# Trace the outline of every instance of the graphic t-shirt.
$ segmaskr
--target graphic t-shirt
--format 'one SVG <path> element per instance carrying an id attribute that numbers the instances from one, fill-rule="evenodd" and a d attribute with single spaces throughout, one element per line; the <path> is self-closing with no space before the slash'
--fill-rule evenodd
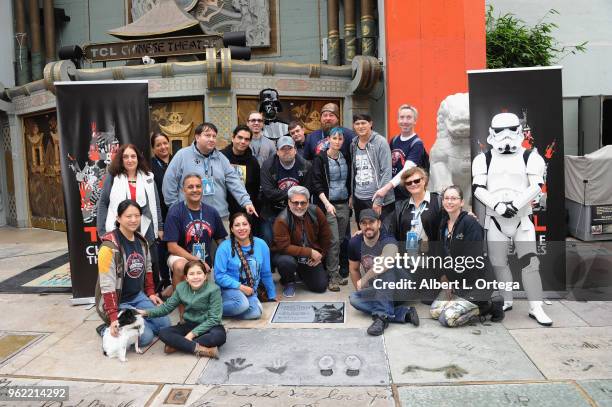
<path id="1" fill-rule="evenodd" d="M 294 186 L 300 185 L 300 180 L 299 182 L 300 175 L 296 165 L 295 164 L 289 169 L 287 169 L 280 164 L 280 162 L 278 163 L 277 172 L 278 175 L 277 180 L 277 186 L 280 190 L 287 191 Z"/>
<path id="2" fill-rule="evenodd" d="M 193 253 L 193 245 L 197 243 L 202 245 L 205 258 L 203 260 L 212 267 L 213 261 L 210 255 L 210 245 L 213 239 L 217 240 L 226 238 L 227 234 L 219 214 L 216 209 L 206 204 L 201 203 L 201 209 L 196 211 L 190 210 L 187 206 L 185 202 L 177 202 L 170 207 L 166 220 L 164 231 L 164 241 L 169 242 L 175 242 L 181 247 L 190 253 Z"/>
<path id="3" fill-rule="evenodd" d="M 395 177 L 403 168 L 406 162 L 407 161 L 411 161 L 418 166 L 423 166 L 424 146 L 422 142 L 415 133 L 414 135 L 403 141 L 401 136 L 394 137 L 391 142 L 390 146 L 392 159 L 392 176 Z M 396 200 L 409 198 L 409 194 L 403 185 L 399 185 L 395 190 Z"/>
<path id="4" fill-rule="evenodd" d="M 144 254 L 144 250 L 139 239 L 135 237 L 134 241 L 130 241 L 119 231 L 119 242 L 123 250 L 125 258 L 123 287 L 122 287 L 120 303 L 131 301 L 143 290 L 146 269 Z"/>
<path id="5" fill-rule="evenodd" d="M 364 243 L 363 234 L 360 234 L 350 239 L 348 247 L 348 256 L 350 261 L 360 261 L 360 271 L 362 277 L 372 269 L 374 264 L 374 258 L 381 256 L 384 247 L 389 244 L 397 245 L 397 242 L 393 236 L 381 229 L 379 238 L 375 245 L 371 247 Z"/>
<path id="6" fill-rule="evenodd" d="M 355 161 L 355 189 L 354 193 L 357 198 L 363 200 L 371 199 L 377 189 L 375 178 L 375 173 L 367 154 L 366 150 L 358 147 L 356 150 L 354 159 Z"/>

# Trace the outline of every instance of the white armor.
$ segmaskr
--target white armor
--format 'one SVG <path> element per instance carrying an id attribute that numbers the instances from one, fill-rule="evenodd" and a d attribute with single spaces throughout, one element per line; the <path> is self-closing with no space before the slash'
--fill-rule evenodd
<path id="1" fill-rule="evenodd" d="M 522 281 L 530 303 L 530 315 L 543 325 L 552 325 L 551 321 L 541 308 L 541 300 L 543 292 L 539 270 L 539 261 L 536 254 L 535 228 L 529 216 L 532 212 L 531 202 L 540 192 L 540 186 L 543 182 L 545 167 L 544 161 L 535 148 L 529 154 L 525 163 L 525 150 L 521 145 L 524 138 L 518 117 L 511 113 L 502 113 L 493 117 L 487 140 L 493 147 L 490 152 L 490 161 L 487 166 L 487 154 L 481 153 L 472 162 L 472 172 L 474 191 L 474 196 L 486 206 L 485 228 L 487 231 L 488 253 L 498 281 L 512 283 L 512 275 L 507 262 L 508 248 L 511 240 L 514 242 L 518 258 L 523 260 Z M 512 291 L 504 291 L 505 308 L 510 309 L 512 305 Z"/>

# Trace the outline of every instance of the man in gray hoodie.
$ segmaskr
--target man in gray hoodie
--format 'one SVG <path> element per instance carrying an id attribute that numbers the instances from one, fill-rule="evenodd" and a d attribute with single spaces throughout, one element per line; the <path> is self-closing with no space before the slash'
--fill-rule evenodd
<path id="1" fill-rule="evenodd" d="M 391 151 L 386 139 L 381 135 L 372 130 L 373 120 L 368 114 L 360 113 L 353 116 L 353 126 L 357 137 L 353 138 L 350 148 L 352 163 L 353 184 L 351 201 L 355 214 L 355 220 L 359 219 L 360 212 L 364 209 L 371 208 L 380 216 L 384 224 L 387 217 L 394 209 L 394 194 L 392 190 L 383 197 L 374 199 L 374 195 L 379 188 L 389 182 L 392 177 Z"/>
<path id="2" fill-rule="evenodd" d="M 189 174 L 198 174 L 202 179 L 202 201 L 216 209 L 221 217 L 226 219 L 229 214 L 227 196 L 228 190 L 248 214 L 258 215 L 241 179 L 227 158 L 216 149 L 216 139 L 218 131 L 215 124 L 204 122 L 195 129 L 195 139 L 193 144 L 183 148 L 175 154 L 167 169 L 164 177 L 162 189 L 165 202 L 169 207 L 177 201 L 185 201 L 181 187 L 183 183 L 183 177 Z"/>

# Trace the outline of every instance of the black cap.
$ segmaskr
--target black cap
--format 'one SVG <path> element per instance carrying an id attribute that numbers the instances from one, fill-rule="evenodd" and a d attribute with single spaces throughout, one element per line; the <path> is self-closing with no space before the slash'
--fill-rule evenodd
<path id="1" fill-rule="evenodd" d="M 379 220 L 380 218 L 378 214 L 372 209 L 365 209 L 360 212 L 360 217 L 359 222 L 361 222 L 366 219 Z"/>

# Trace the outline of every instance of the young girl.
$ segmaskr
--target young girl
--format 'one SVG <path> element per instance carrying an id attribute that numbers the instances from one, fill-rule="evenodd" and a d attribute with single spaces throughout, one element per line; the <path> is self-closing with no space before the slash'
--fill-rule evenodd
<path id="1" fill-rule="evenodd" d="M 222 312 L 222 301 L 219 287 L 213 282 L 208 280 L 208 274 L 202 262 L 198 260 L 188 261 L 184 268 L 185 281 L 178 284 L 174 294 L 160 307 L 137 311 L 144 316 L 155 317 L 169 314 L 180 304 L 185 305 L 184 323 L 162 329 L 159 333 L 159 337 L 166 345 L 164 349 L 165 353 L 172 353 L 178 350 L 188 353 L 193 353 L 197 356 L 205 356 L 211 358 L 218 358 L 218 347 L 224 344 L 226 340 L 226 333 L 224 328 L 221 324 Z"/>

